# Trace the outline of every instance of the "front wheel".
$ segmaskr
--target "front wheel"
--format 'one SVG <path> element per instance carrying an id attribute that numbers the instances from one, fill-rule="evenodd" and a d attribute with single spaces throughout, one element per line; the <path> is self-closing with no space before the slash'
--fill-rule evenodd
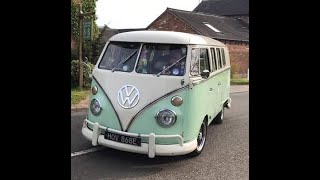
<path id="1" fill-rule="evenodd" d="M 206 141 L 207 127 L 206 121 L 203 121 L 201 125 L 201 126 L 197 139 L 197 146 L 195 150 L 188 155 L 194 156 L 198 156 L 202 151 L 204 147 Z"/>

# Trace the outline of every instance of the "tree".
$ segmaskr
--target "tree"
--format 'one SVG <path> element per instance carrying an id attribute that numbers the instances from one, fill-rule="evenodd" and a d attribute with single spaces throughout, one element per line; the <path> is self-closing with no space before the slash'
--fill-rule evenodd
<path id="1" fill-rule="evenodd" d="M 95 11 L 96 5 L 96 0 L 72 0 L 71 3 L 71 30 L 72 38 L 74 41 L 74 47 L 76 47 L 71 50 L 71 60 L 80 58 L 79 57 L 79 46 L 78 48 L 79 40 L 79 19 L 78 15 L 79 11 L 80 3 L 82 3 L 82 11 L 85 12 L 91 12 Z M 95 21 L 97 18 L 95 14 L 94 17 L 85 17 L 85 19 L 88 19 L 93 18 L 93 41 L 84 41 L 83 44 L 83 58 L 87 56 L 92 63 L 94 60 L 95 54 L 94 45 L 99 35 L 99 29 Z"/>

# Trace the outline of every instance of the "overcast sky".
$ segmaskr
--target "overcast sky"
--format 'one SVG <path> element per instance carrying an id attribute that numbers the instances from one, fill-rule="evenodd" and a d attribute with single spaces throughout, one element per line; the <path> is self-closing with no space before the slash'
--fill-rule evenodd
<path id="1" fill-rule="evenodd" d="M 200 0 L 98 0 L 96 3 L 96 13 L 98 18 L 96 22 L 98 26 L 102 26 L 106 25 L 111 28 L 117 29 L 132 28 L 145 28 L 161 14 L 167 7 L 184 10 L 191 11 L 202 1 Z"/>

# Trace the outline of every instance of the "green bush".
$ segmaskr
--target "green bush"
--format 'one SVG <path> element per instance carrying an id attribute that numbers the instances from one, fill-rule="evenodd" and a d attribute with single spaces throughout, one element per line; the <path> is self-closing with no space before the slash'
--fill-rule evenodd
<path id="1" fill-rule="evenodd" d="M 79 60 L 72 60 L 71 63 L 71 87 L 74 88 L 79 86 Z M 91 84 L 92 77 L 91 79 L 90 75 L 92 70 L 93 70 L 94 66 L 94 64 L 92 64 L 89 62 L 88 61 L 87 65 L 83 64 L 83 75 L 84 73 L 83 80 L 83 87 L 88 88 L 90 88 Z M 90 68 L 88 67 L 89 65 L 90 67 Z"/>

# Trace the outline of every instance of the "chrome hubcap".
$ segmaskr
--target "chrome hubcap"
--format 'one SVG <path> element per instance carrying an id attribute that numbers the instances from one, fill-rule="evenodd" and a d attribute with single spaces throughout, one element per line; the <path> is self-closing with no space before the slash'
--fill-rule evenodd
<path id="1" fill-rule="evenodd" d="M 200 132 L 198 136 L 198 140 L 200 140 L 201 142 L 202 138 L 202 133 Z"/>
<path id="2" fill-rule="evenodd" d="M 200 131 L 198 135 L 197 142 L 197 150 L 200 151 L 201 151 L 204 145 L 205 141 L 205 136 L 206 134 L 205 125 L 206 127 L 205 123 L 202 123 Z"/>

